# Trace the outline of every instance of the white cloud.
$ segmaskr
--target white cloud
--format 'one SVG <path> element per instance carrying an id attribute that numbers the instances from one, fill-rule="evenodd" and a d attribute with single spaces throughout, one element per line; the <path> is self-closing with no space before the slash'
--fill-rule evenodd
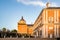
<path id="1" fill-rule="evenodd" d="M 51 3 L 50 6 L 53 7 L 57 7 L 59 6 L 55 3 Z"/>
<path id="2" fill-rule="evenodd" d="M 36 6 L 45 7 L 46 5 L 46 1 L 45 3 L 43 2 L 41 1 L 43 0 L 17 0 L 17 2 L 20 2 L 26 5 L 32 5 Z M 55 3 L 51 3 L 50 6 L 52 7 L 56 7 L 58 5 Z"/>
<path id="3" fill-rule="evenodd" d="M 45 3 L 39 0 L 32 0 L 34 1 L 30 0 L 17 0 L 17 1 L 22 3 L 26 5 L 30 5 L 39 6 L 45 6 Z"/>

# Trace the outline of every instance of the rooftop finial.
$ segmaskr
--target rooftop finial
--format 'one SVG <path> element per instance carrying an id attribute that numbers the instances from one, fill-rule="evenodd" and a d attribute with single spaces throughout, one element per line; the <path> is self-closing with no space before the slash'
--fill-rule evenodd
<path id="1" fill-rule="evenodd" d="M 46 5 L 47 9 L 50 5 L 49 0 L 48 1 Z"/>
<path id="2" fill-rule="evenodd" d="M 22 15 L 22 19 L 23 21 L 23 17 Z"/>
<path id="3" fill-rule="evenodd" d="M 21 20 L 25 21 L 22 15 Z"/>

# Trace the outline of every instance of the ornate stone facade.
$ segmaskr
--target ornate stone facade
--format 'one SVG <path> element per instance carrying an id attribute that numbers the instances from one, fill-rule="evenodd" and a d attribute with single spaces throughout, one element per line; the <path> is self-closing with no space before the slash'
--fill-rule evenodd
<path id="1" fill-rule="evenodd" d="M 23 34 L 30 34 L 31 35 L 33 31 L 32 28 L 33 24 L 26 24 L 26 22 L 23 18 L 23 16 L 20 21 L 18 23 L 18 33 Z"/>
<path id="2" fill-rule="evenodd" d="M 34 24 L 33 29 L 34 29 L 34 33 L 36 33 L 36 36 L 39 36 L 43 38 L 57 38 L 57 37 L 60 37 L 60 33 L 59 33 L 60 32 L 60 7 L 47 7 L 47 8 L 44 8 L 36 20 Z M 41 32 L 43 33 L 40 35 Z M 39 31 L 39 32 L 38 32 Z M 42 36 L 41 36 L 42 35 Z"/>

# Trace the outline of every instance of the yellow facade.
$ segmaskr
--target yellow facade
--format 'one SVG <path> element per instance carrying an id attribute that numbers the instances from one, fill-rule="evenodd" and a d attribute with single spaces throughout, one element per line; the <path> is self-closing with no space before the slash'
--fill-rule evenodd
<path id="1" fill-rule="evenodd" d="M 31 29 L 29 26 L 28 30 L 28 34 L 32 35 L 33 33 L 32 27 Z"/>
<path id="2" fill-rule="evenodd" d="M 18 25 L 18 33 L 25 34 L 27 34 L 27 25 Z"/>
<path id="3" fill-rule="evenodd" d="M 29 24 L 30 25 L 26 24 L 26 22 L 23 18 L 23 16 L 20 21 L 18 23 L 18 33 L 23 34 L 30 34 L 31 35 L 33 31 L 31 28 L 33 25 Z"/>
<path id="4" fill-rule="evenodd" d="M 37 33 L 36 35 L 39 36 L 40 34 L 38 35 L 38 33 L 37 33 L 39 31 L 39 33 L 41 33 L 40 31 L 42 31 L 42 34 L 41 34 L 43 38 L 48 38 L 49 36 L 51 39 L 52 37 L 59 37 L 60 36 L 60 33 L 59 32 L 60 32 L 60 7 L 48 7 L 48 8 L 45 8 L 41 11 L 40 15 L 38 17 L 36 20 L 33 27 L 35 33 L 36 32 Z"/>
<path id="5" fill-rule="evenodd" d="M 23 18 L 22 16 L 22 18 L 18 23 L 18 33 L 23 34 L 30 34 L 30 35 L 34 33 L 35 34 L 37 35 L 35 36 L 39 36 L 43 38 L 49 38 L 47 37 L 51 38 L 55 37 L 53 38 L 60 37 L 60 7 L 48 7 L 43 9 L 38 17 L 35 22 L 33 26 L 33 24 L 26 24 L 26 22 Z"/>

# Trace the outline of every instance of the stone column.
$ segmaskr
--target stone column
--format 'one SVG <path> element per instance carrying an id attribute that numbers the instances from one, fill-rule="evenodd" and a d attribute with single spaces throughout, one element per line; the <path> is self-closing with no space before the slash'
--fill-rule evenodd
<path id="1" fill-rule="evenodd" d="M 57 9 L 57 24 L 58 22 L 57 27 L 57 37 L 59 37 L 59 11 Z"/>
<path id="2" fill-rule="evenodd" d="M 37 30 L 36 35 L 38 38 L 38 32 Z"/>
<path id="3" fill-rule="evenodd" d="M 46 17 L 45 22 L 45 27 L 44 25 L 45 29 L 45 38 L 49 37 L 48 36 L 48 11 L 46 9 L 46 12 L 45 17 L 46 15 L 45 19 Z"/>
<path id="4" fill-rule="evenodd" d="M 40 33 L 40 29 L 39 31 L 39 35 L 38 33 L 39 37 L 41 36 Z"/>
<path id="5" fill-rule="evenodd" d="M 54 35 L 50 34 L 50 38 L 52 38 L 52 36 Z"/>
<path id="6" fill-rule="evenodd" d="M 54 25 L 54 35 L 56 39 L 57 33 L 57 28 L 56 27 L 58 26 Z"/>
<path id="7" fill-rule="evenodd" d="M 15 38 L 18 38 L 18 34 L 17 37 Z"/>
<path id="8" fill-rule="evenodd" d="M 42 38 L 45 38 L 46 34 L 45 36 L 45 25 L 43 25 L 42 30 Z"/>
<path id="9" fill-rule="evenodd" d="M 57 39 L 59 36 L 59 25 L 57 25 Z"/>
<path id="10" fill-rule="evenodd" d="M 56 29 L 57 25 L 56 27 L 57 20 L 56 22 L 57 18 L 57 11 L 55 9 L 54 14 L 54 35 L 56 39 L 57 33 L 56 35 L 57 31 L 57 27 Z"/>
<path id="11" fill-rule="evenodd" d="M 48 25 L 46 25 L 46 38 L 48 38 Z"/>
<path id="12" fill-rule="evenodd" d="M 24 35 L 21 37 L 24 38 Z"/>

